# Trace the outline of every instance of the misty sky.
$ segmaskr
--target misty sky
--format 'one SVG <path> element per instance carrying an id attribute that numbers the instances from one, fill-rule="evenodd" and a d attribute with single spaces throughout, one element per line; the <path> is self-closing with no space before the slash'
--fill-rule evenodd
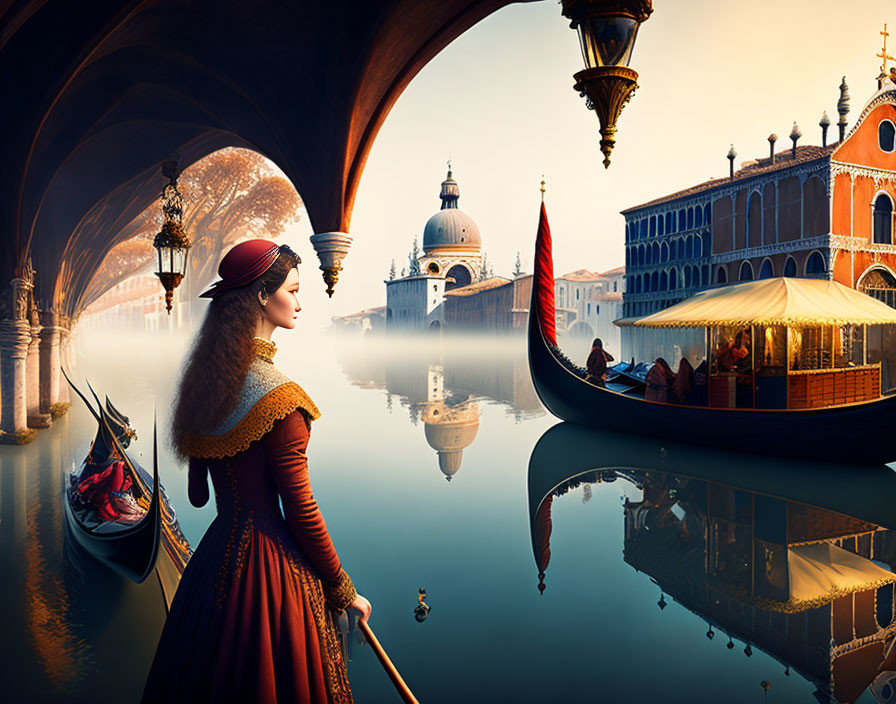
<path id="1" fill-rule="evenodd" d="M 641 28 L 631 64 L 640 74 L 639 87 L 621 116 L 612 166 L 605 172 L 598 143 L 598 120 L 572 88 L 572 74 L 584 67 L 576 36 L 553 1 L 512 5 L 502 9 L 458 38 L 416 76 L 392 109 L 375 142 L 361 180 L 350 228 L 355 241 L 332 301 L 325 296 L 305 217 L 285 237 L 303 255 L 303 303 L 306 326 L 327 325 L 330 317 L 386 303 L 384 281 L 393 257 L 400 271 L 415 235 L 421 236 L 426 221 L 440 206 L 438 195 L 449 155 L 462 193 L 458 206 L 475 218 L 496 274 L 509 275 L 518 249 L 525 269 L 531 272 L 541 173 L 547 178 L 547 208 L 553 234 L 556 274 L 580 268 L 603 270 L 623 264 L 623 221 L 620 210 L 728 172 L 726 153 L 733 142 L 740 162 L 767 154 L 769 132 L 779 134 L 779 148 L 788 147 L 792 122 L 797 121 L 804 135 L 800 144 L 821 144 L 819 120 L 824 109 L 835 124 L 839 81 L 845 74 L 852 99 L 850 126 L 876 87 L 883 22 L 889 22 L 894 35 L 889 53 L 896 53 L 896 8 L 887 16 L 887 3 L 858 0 L 848 3 L 776 0 L 656 0 L 654 15 Z"/>

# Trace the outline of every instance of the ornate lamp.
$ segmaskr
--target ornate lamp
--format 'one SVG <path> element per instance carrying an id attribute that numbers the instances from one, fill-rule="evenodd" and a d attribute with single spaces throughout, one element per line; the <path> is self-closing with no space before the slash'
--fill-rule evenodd
<path id="1" fill-rule="evenodd" d="M 158 269 L 156 273 L 166 291 L 166 308 L 170 316 L 172 308 L 173 290 L 179 286 L 186 272 L 188 254 L 191 243 L 182 226 L 183 204 L 182 196 L 177 187 L 178 168 L 178 156 L 175 152 L 167 161 L 163 162 L 162 173 L 170 181 L 164 188 L 162 196 L 163 225 L 159 233 L 155 236 L 153 246 L 158 252 Z"/>
<path id="2" fill-rule="evenodd" d="M 586 98 L 586 104 L 597 113 L 600 123 L 600 148 L 605 157 L 603 162 L 606 169 L 610 163 L 610 155 L 615 145 L 616 122 L 624 106 L 637 88 L 637 72 L 628 67 L 640 24 L 648 19 L 653 10 L 652 0 L 562 0 L 562 14 L 571 20 L 570 27 L 577 29 L 586 69 L 575 74 L 575 89 Z"/>

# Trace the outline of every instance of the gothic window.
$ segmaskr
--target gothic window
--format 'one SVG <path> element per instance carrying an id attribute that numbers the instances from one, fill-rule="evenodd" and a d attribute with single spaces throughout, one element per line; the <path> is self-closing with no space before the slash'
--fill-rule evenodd
<path id="1" fill-rule="evenodd" d="M 874 200 L 873 217 L 873 243 L 892 244 L 892 233 L 893 205 L 892 201 L 887 194 L 882 193 Z"/>
<path id="2" fill-rule="evenodd" d="M 788 256 L 785 262 L 783 276 L 788 277 L 797 277 L 797 268 L 795 259 L 791 256 Z"/>
<path id="3" fill-rule="evenodd" d="M 806 263 L 806 275 L 816 275 L 825 273 L 825 264 L 823 256 L 818 251 L 814 251 L 809 257 Z"/>
<path id="4" fill-rule="evenodd" d="M 716 283 L 723 284 L 727 283 L 727 272 L 725 266 L 720 266 L 717 271 L 716 276 Z"/>
<path id="5" fill-rule="evenodd" d="M 885 152 L 893 152 L 896 148 L 896 127 L 892 121 L 885 120 L 880 123 L 878 132 L 879 144 L 881 150 Z"/>
<path id="6" fill-rule="evenodd" d="M 740 281 L 750 281 L 754 279 L 753 268 L 749 261 L 744 261 L 740 267 L 739 278 Z"/>
<path id="7" fill-rule="evenodd" d="M 774 271 L 772 263 L 770 259 L 765 259 L 761 266 L 759 278 L 761 279 L 765 279 L 774 277 Z"/>

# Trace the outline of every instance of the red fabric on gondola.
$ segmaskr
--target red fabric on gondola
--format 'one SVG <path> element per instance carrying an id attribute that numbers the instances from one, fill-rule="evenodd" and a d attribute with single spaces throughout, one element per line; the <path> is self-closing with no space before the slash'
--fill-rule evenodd
<path id="1" fill-rule="evenodd" d="M 540 504 L 535 517 L 535 535 L 534 554 L 539 574 L 539 589 L 542 593 L 544 589 L 544 576 L 551 558 L 550 541 L 552 530 L 552 521 L 551 514 L 553 495 L 549 494 Z"/>
<path id="2" fill-rule="evenodd" d="M 555 314 L 554 276 L 552 254 L 552 240 L 544 203 L 542 200 L 536 241 L 535 256 L 534 282 L 538 317 L 543 335 L 548 344 L 557 346 Z"/>
<path id="3" fill-rule="evenodd" d="M 120 460 L 112 463 L 103 470 L 82 480 L 78 486 L 78 491 L 92 504 L 102 520 L 114 522 L 121 518 L 121 513 L 114 508 L 110 501 L 110 492 L 125 492 L 132 486 L 132 478 L 124 473 L 124 462 Z"/>

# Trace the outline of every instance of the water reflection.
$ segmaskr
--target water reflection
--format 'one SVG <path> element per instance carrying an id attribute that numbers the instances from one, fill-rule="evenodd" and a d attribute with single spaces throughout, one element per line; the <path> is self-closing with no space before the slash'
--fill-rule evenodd
<path id="1" fill-rule="evenodd" d="M 78 409 L 56 421 L 51 428 L 42 432 L 40 441 L 21 447 L 0 447 L 0 569 L 2 602 L 7 605 L 0 643 L 0 675 L 4 701 L 96 701 L 97 692 L 103 692 L 103 701 L 137 701 L 164 617 L 164 605 L 157 579 L 135 586 L 86 555 L 68 530 L 64 509 L 65 478 L 72 469 L 73 456 L 83 456 L 97 428 L 85 410 Z"/>
<path id="2" fill-rule="evenodd" d="M 460 469 L 464 450 L 474 442 L 479 431 L 482 403 L 493 403 L 505 407 L 509 416 L 517 423 L 544 415 L 544 411 L 531 382 L 525 346 L 517 340 L 494 342 L 475 337 L 426 343 L 416 339 L 403 341 L 390 339 L 388 345 L 369 340 L 359 347 L 344 347 L 340 349 L 339 361 L 343 371 L 353 385 L 363 389 L 386 390 L 386 408 L 392 413 L 396 401 L 407 410 L 409 419 L 414 426 L 423 423 L 426 441 L 437 454 L 439 468 L 449 482 Z"/>
<path id="3" fill-rule="evenodd" d="M 765 459 L 760 463 L 750 457 L 610 435 L 561 423 L 545 433 L 533 451 L 529 468 L 529 498 L 532 542 L 541 593 L 548 587 L 547 573 L 551 558 L 552 512 L 556 498 L 583 487 L 583 502 L 591 496 L 591 486 L 620 481 L 629 485 L 623 499 L 623 560 L 658 586 L 660 611 L 673 601 L 704 620 L 708 639 L 723 635 L 730 650 L 738 639 L 747 658 L 760 649 L 813 684 L 818 701 L 855 702 L 881 671 L 896 669 L 896 531 L 896 474 L 887 468 L 827 467 Z"/>

